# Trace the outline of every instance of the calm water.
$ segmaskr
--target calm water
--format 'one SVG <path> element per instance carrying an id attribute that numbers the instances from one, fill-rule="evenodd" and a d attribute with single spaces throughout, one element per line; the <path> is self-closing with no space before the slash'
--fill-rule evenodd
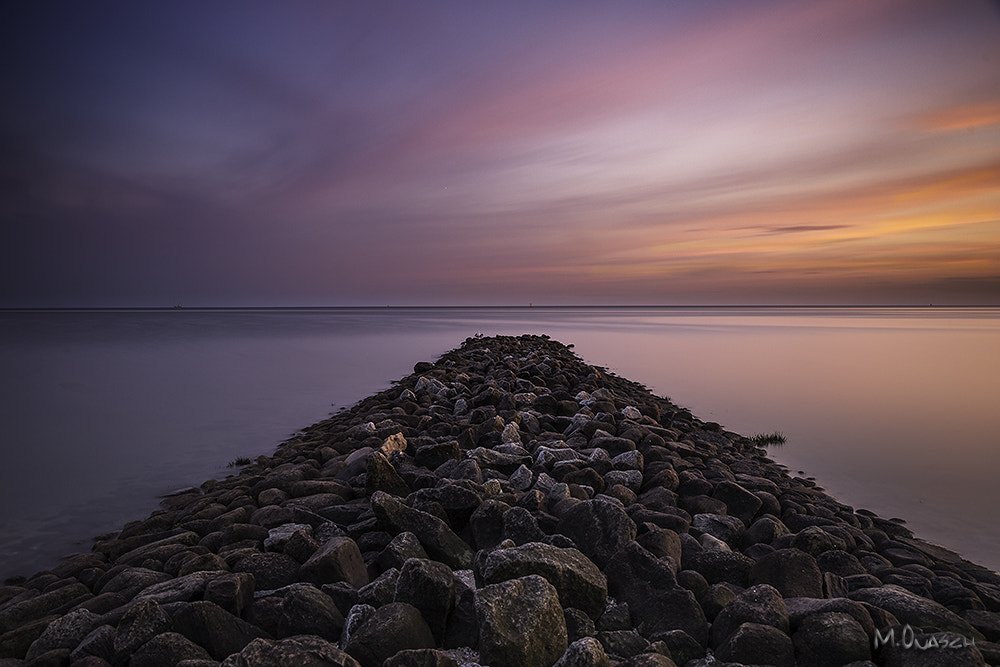
<path id="1" fill-rule="evenodd" d="M 1000 570 L 1000 531 L 992 515 L 1000 504 L 1000 409 L 1000 309 L 764 309 L 756 308 L 596 309 L 393 309 L 53 312 L 0 312 L 0 577 L 51 567 L 62 554 L 89 549 L 91 538 L 156 509 L 158 495 L 228 474 L 227 461 L 269 452 L 291 433 L 365 397 L 411 371 L 415 360 L 432 360 L 474 334 L 546 333 L 574 347 L 584 359 L 642 383 L 700 415 L 741 433 L 784 431 L 789 444 L 771 451 L 773 458 L 812 477 L 843 502 L 905 519 L 918 535 L 956 549 L 973 560 Z"/>

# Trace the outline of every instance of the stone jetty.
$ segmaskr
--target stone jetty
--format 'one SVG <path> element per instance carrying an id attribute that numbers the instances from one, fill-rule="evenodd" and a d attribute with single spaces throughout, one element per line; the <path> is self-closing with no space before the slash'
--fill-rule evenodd
<path id="1" fill-rule="evenodd" d="M 569 347 L 543 336 L 471 338 L 433 362 L 422 362 L 387 390 L 302 431 L 235 475 L 166 497 L 161 509 L 43 573 L 10 579 L 0 589 L 0 666 L 276 667 L 280 665 L 390 667 L 490 666 L 495 667 L 644 667 L 748 665 L 809 666 L 1000 665 L 1000 575 L 914 537 L 904 524 L 841 504 L 809 480 L 791 476 L 751 440 L 704 421 L 637 384 L 580 360 Z"/>

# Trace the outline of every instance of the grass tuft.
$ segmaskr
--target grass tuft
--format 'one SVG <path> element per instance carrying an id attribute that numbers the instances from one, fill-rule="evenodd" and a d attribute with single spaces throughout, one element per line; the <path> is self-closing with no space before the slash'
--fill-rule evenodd
<path id="1" fill-rule="evenodd" d="M 782 445 L 786 443 L 786 437 L 779 431 L 768 434 L 759 433 L 751 437 L 750 440 L 756 445 L 764 447 L 771 445 Z"/>
<path id="2" fill-rule="evenodd" d="M 247 466 L 252 464 L 254 462 L 249 457 L 241 456 L 233 460 L 234 461 L 229 462 L 228 467 L 232 468 L 240 466 Z"/>

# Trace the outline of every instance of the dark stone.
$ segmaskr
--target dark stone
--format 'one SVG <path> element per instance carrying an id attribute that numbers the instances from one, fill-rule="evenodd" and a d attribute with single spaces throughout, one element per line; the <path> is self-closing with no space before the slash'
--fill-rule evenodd
<path id="1" fill-rule="evenodd" d="M 793 636 L 793 641 L 796 658 L 799 664 L 805 664 L 817 667 L 836 667 L 853 662 L 871 659 L 871 638 L 858 621 L 850 615 L 842 612 L 825 612 L 808 616 L 799 625 Z"/>
<path id="2" fill-rule="evenodd" d="M 425 648 L 427 649 L 408 649 L 400 651 L 382 663 L 382 667 L 460 667 L 456 661 L 444 653 L 435 649 Z"/>
<path id="3" fill-rule="evenodd" d="M 172 629 L 206 649 L 213 659 L 221 661 L 233 653 L 240 651 L 251 641 L 259 637 L 266 637 L 260 629 L 234 616 L 215 604 L 205 601 L 198 601 L 190 603 L 180 603 L 182 606 L 172 614 Z"/>
<path id="4" fill-rule="evenodd" d="M 243 572 L 220 575 L 207 582 L 204 593 L 204 599 L 217 605 L 236 616 L 241 617 L 244 611 L 252 602 L 255 585 L 255 579 L 250 573 Z"/>
<path id="5" fill-rule="evenodd" d="M 402 650 L 409 649 L 434 648 L 435 644 L 431 631 L 418 610 L 409 603 L 395 602 L 380 607 L 358 628 L 352 633 L 346 651 L 364 667 L 380 667 L 385 660 Z"/>
<path id="6" fill-rule="evenodd" d="M 285 667 L 292 665 L 299 667 L 362 667 L 355 659 L 329 642 L 313 636 L 304 635 L 276 641 L 257 638 L 238 653 L 230 656 L 222 663 L 221 667 Z"/>
<path id="7" fill-rule="evenodd" d="M 368 459 L 367 473 L 365 479 L 365 487 L 366 493 L 370 494 L 376 491 L 381 491 L 394 496 L 405 497 L 410 494 L 412 490 L 400 476 L 386 457 L 380 451 L 374 451 Z"/>
<path id="8" fill-rule="evenodd" d="M 657 643 L 662 643 L 669 651 L 672 659 L 679 665 L 685 665 L 690 661 L 706 657 L 706 648 L 683 630 L 672 630 L 666 632 L 653 635 L 651 639 Z"/>
<path id="9" fill-rule="evenodd" d="M 503 539 L 510 539 L 518 545 L 541 541 L 545 537 L 532 513 L 522 507 L 512 507 L 503 514 Z"/>
<path id="10" fill-rule="evenodd" d="M 348 537 L 334 537 L 329 540 L 301 566 L 300 572 L 302 579 L 319 585 L 341 581 L 345 581 L 356 588 L 360 588 L 368 583 L 369 579 L 367 570 L 356 542 Z"/>
<path id="11" fill-rule="evenodd" d="M 79 642 L 70 654 L 71 661 L 76 662 L 90 656 L 99 658 L 110 663 L 115 659 L 114 641 L 116 634 L 115 628 L 109 625 L 100 625 L 94 629 Z"/>
<path id="12" fill-rule="evenodd" d="M 762 501 L 755 494 L 738 484 L 727 480 L 724 480 L 716 484 L 712 494 L 714 498 L 724 502 L 727 509 L 727 514 L 739 518 L 747 527 L 751 524 L 754 517 L 761 507 Z"/>
<path id="13" fill-rule="evenodd" d="M 900 623 L 909 624 L 916 628 L 933 628 L 938 631 L 947 631 L 956 632 L 965 636 L 980 639 L 985 638 L 964 619 L 938 603 L 916 595 L 898 586 L 886 585 L 879 588 L 867 588 L 854 591 L 848 596 L 854 600 L 865 602 L 890 612 Z"/>
<path id="14" fill-rule="evenodd" d="M 377 559 L 378 566 L 384 571 L 392 568 L 401 569 L 406 561 L 411 558 L 427 558 L 427 554 L 417 538 L 413 533 L 406 531 L 400 533 L 393 538 L 380 553 Z"/>
<path id="15" fill-rule="evenodd" d="M 569 644 L 567 649 L 553 667 L 609 667 L 610 663 L 603 646 L 596 638 L 587 636 L 579 639 Z"/>
<path id="16" fill-rule="evenodd" d="M 565 622 L 557 591 L 547 580 L 537 574 L 486 586 L 475 592 L 475 603 L 480 632 L 479 647 L 481 658 L 486 664 L 515 665 L 526 667 L 549 667 L 567 650 L 567 636 Z"/>
<path id="17" fill-rule="evenodd" d="M 408 603 L 419 610 L 437 642 L 443 642 L 448 617 L 455 603 L 455 583 L 454 576 L 450 568 L 442 563 L 420 558 L 411 558 L 406 561 L 401 570 L 396 584 L 394 601 Z"/>
<path id="18" fill-rule="evenodd" d="M 636 525 L 620 505 L 612 501 L 599 498 L 594 500 L 582 501 L 566 511 L 560 519 L 557 528 L 558 532 L 572 539 L 578 549 L 599 567 L 603 569 L 620 548 L 636 537 Z"/>
<path id="19" fill-rule="evenodd" d="M 54 620 L 47 626 L 38 639 L 33 642 L 26 653 L 25 658 L 29 662 L 47 652 L 58 649 L 74 649 L 91 631 L 98 623 L 100 617 L 86 609 L 79 609 Z"/>
<path id="20" fill-rule="evenodd" d="M 692 517 L 691 527 L 702 533 L 706 533 L 726 543 L 730 546 L 736 548 L 740 542 L 740 538 L 746 527 L 740 519 L 734 516 L 715 514 L 697 514 Z"/>
<path id="21" fill-rule="evenodd" d="M 715 583 L 726 582 L 743 587 L 747 586 L 751 571 L 755 564 L 752 559 L 737 551 L 704 550 L 693 554 L 682 562 L 686 569 L 692 569 L 702 574 L 710 584 Z"/>
<path id="22" fill-rule="evenodd" d="M 604 609 L 608 590 L 607 580 L 597 567 L 578 550 L 571 548 L 560 548 L 536 542 L 509 549 L 499 549 L 489 554 L 483 572 L 484 583 L 492 584 L 533 574 L 541 575 L 556 588 L 562 606 L 580 608 L 595 619 Z"/>
<path id="23" fill-rule="evenodd" d="M 777 549 L 776 551 L 761 558 L 753 567 L 750 573 L 750 584 L 771 584 L 785 597 L 804 597 L 819 598 L 823 597 L 823 578 L 814 558 L 809 554 L 794 548 Z"/>
<path id="24" fill-rule="evenodd" d="M 397 499 L 379 491 L 372 495 L 370 501 L 378 521 L 394 534 L 407 531 L 413 532 L 417 537 L 430 557 L 455 569 L 470 569 L 473 559 L 473 553 L 467 544 L 453 532 L 443 520 L 430 514 L 408 507 Z"/>
<path id="25" fill-rule="evenodd" d="M 787 636 L 790 628 L 788 615 L 783 598 L 775 588 L 766 584 L 760 584 L 747 589 L 736 596 L 718 615 L 712 625 L 711 632 L 712 645 L 716 647 L 722 646 L 733 633 L 744 623 L 754 623 L 772 626 Z"/>
<path id="26" fill-rule="evenodd" d="M 133 654 L 143 645 L 157 635 L 170 629 L 171 619 L 156 601 L 147 599 L 138 602 L 125 613 L 118 625 L 116 636 L 113 643 L 114 652 L 119 658 L 126 659 Z"/>
<path id="27" fill-rule="evenodd" d="M 5 633 L 27 623 L 49 615 L 64 613 L 77 605 L 93 596 L 89 589 L 81 583 L 72 583 L 21 601 L 4 605 L 0 610 L 0 634 Z"/>
<path id="28" fill-rule="evenodd" d="M 632 542 L 619 552 L 612 565 L 605 569 L 605 574 L 608 578 L 609 594 L 628 604 L 632 618 L 641 633 L 646 636 L 675 629 L 682 629 L 699 641 L 706 642 L 708 637 L 708 628 L 705 616 L 691 591 L 677 585 L 673 571 L 668 562 L 657 559 L 636 542 Z"/>
<path id="29" fill-rule="evenodd" d="M 296 584 L 289 587 L 281 597 L 280 611 L 281 615 L 279 628 L 281 636 L 314 635 L 330 641 L 338 640 L 345 624 L 343 616 L 332 598 L 313 586 L 306 584 Z"/>
<path id="30" fill-rule="evenodd" d="M 571 645 L 581 638 L 594 636 L 596 629 L 594 621 L 584 611 L 570 607 L 563 610 L 567 631 L 568 642 Z"/>
<path id="31" fill-rule="evenodd" d="M 175 667 L 181 660 L 192 659 L 212 660 L 210 654 L 204 649 L 177 632 L 166 632 L 157 635 L 141 646 L 131 657 L 129 664 L 134 667 Z"/>
<path id="32" fill-rule="evenodd" d="M 234 571 L 249 573 L 254 577 L 256 590 L 271 590 L 284 587 L 298 580 L 300 564 L 292 557 L 282 553 L 268 552 L 254 552 L 248 554 L 239 560 L 234 567 Z"/>
<path id="33" fill-rule="evenodd" d="M 748 622 L 740 625 L 716 651 L 716 656 L 723 661 L 751 665 L 771 665 L 775 667 L 795 667 L 795 657 L 793 644 L 791 638 L 780 630 L 770 625 Z"/>
<path id="34" fill-rule="evenodd" d="M 866 571 L 857 558 L 852 554 L 842 550 L 835 549 L 822 552 L 816 557 L 817 565 L 822 572 L 827 572 L 835 574 L 841 577 L 845 577 L 862 574 L 866 574 Z"/>

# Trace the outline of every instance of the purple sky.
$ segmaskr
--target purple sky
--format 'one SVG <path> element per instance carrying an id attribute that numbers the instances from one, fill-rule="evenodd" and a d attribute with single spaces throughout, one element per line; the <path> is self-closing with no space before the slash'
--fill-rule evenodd
<path id="1" fill-rule="evenodd" d="M 95 2 L 5 3 L 0 12 L 0 222 L 0 306 L 316 305 L 813 303 L 1000 304 L 1000 6 L 986 0 L 902 0 L 619 2 Z"/>

